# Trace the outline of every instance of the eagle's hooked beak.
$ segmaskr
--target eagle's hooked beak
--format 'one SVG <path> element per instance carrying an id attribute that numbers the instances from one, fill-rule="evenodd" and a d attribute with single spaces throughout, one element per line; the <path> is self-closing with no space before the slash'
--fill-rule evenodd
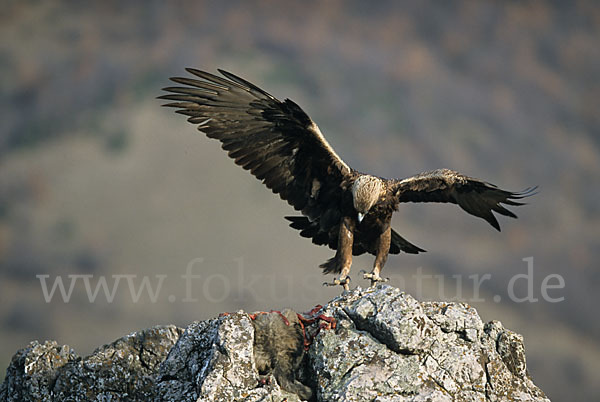
<path id="1" fill-rule="evenodd" d="M 361 223 L 365 215 L 362 213 L 358 212 L 358 222 Z"/>

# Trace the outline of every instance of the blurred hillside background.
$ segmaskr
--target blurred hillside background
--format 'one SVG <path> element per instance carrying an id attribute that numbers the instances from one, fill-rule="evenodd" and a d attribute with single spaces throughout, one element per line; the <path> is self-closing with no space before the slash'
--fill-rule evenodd
<path id="1" fill-rule="evenodd" d="M 392 224 L 405 238 L 429 251 L 424 254 L 391 256 L 383 273 L 396 285 L 423 299 L 462 299 L 476 306 L 484 320 L 496 319 L 525 337 L 529 370 L 535 382 L 554 400 L 592 400 L 600 394 L 599 244 L 600 232 L 600 6 L 594 1 L 514 2 L 430 1 L 406 2 L 219 1 L 207 2 L 116 1 L 84 2 L 4 1 L 0 16 L 0 366 L 5 368 L 14 352 L 34 339 L 54 339 L 84 354 L 131 331 L 159 324 L 186 325 L 192 321 L 211 318 L 223 311 L 293 308 L 304 311 L 335 296 L 341 290 L 321 287 L 324 279 L 317 266 L 334 253 L 299 237 L 282 218 L 293 210 L 230 160 L 220 148 L 156 99 L 170 76 L 185 74 L 184 67 L 230 70 L 279 97 L 294 99 L 315 120 L 338 153 L 354 168 L 386 177 L 402 177 L 446 166 L 516 191 L 537 184 L 541 192 L 515 211 L 520 219 L 501 219 L 502 234 L 452 205 L 402 205 Z M 123 279 L 111 303 L 101 294 L 91 303 L 82 282 L 75 283 L 70 301 L 65 304 L 57 292 L 47 304 L 38 275 L 48 275 L 49 288 L 58 275 L 69 288 L 68 275 L 90 275 L 93 288 L 103 275 L 111 288 L 114 275 L 138 275 L 131 281 L 138 287 L 145 275 L 153 284 L 166 274 L 155 301 L 143 291 L 135 303 Z M 508 284 L 515 275 L 527 273 L 527 257 L 534 257 L 532 289 L 539 302 L 516 302 L 509 299 Z M 541 284 L 551 273 L 563 276 L 565 288 L 549 290 L 550 297 L 565 297 L 563 302 L 551 303 L 542 298 Z M 357 271 L 371 268 L 372 257 L 356 258 L 352 274 L 354 285 L 366 286 Z M 468 275 L 491 275 L 477 294 Z M 188 288 L 182 278 L 189 264 L 196 277 Z M 529 286 L 519 279 L 516 294 L 524 296 Z"/>

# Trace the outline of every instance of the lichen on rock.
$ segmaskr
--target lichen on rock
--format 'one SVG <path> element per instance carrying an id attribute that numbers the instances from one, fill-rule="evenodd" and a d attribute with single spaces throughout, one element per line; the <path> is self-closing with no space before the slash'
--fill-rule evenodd
<path id="1" fill-rule="evenodd" d="M 55 342 L 33 343 L 15 354 L 0 389 L 0 401 L 126 400 L 137 401 L 299 401 L 303 398 L 320 401 L 548 401 L 543 392 L 534 385 L 527 371 L 523 338 L 495 321 L 484 324 L 475 309 L 464 303 L 422 302 L 391 286 L 380 285 L 375 288 L 351 290 L 340 295 L 318 311 L 318 316 L 335 318 L 336 325 L 323 326 L 317 319 L 305 332 L 311 336 L 308 351 L 304 353 L 299 323 L 290 310 L 274 315 L 251 315 L 242 311 L 191 324 L 184 330 L 173 326 L 157 327 L 131 334 L 96 350 L 92 355 L 82 358 L 67 346 L 60 346 Z M 285 343 L 273 338 L 287 336 Z"/>

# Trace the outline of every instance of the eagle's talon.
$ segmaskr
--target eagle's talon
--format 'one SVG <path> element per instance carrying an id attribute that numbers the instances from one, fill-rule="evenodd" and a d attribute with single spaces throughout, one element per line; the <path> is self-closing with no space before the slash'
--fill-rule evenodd
<path id="1" fill-rule="evenodd" d="M 350 280 L 351 280 L 349 276 L 345 276 L 347 277 L 339 278 L 334 278 L 332 282 L 325 282 L 324 281 L 323 286 L 335 286 L 339 285 L 343 286 L 344 290 L 348 291 L 349 289 Z"/>
<path id="2" fill-rule="evenodd" d="M 389 278 L 383 278 L 379 276 L 379 274 L 371 272 L 372 273 L 364 273 L 363 277 L 365 278 L 363 279 L 367 279 L 371 280 L 371 284 L 370 287 L 372 287 L 376 286 L 378 282 L 384 283 L 389 281 Z"/>

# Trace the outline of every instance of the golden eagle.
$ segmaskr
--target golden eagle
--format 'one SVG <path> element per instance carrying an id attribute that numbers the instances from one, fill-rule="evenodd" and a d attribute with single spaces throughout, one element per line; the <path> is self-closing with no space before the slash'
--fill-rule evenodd
<path id="1" fill-rule="evenodd" d="M 287 217 L 292 228 L 299 230 L 301 236 L 309 238 L 317 245 L 327 245 L 336 251 L 335 256 L 320 266 L 327 273 L 341 274 L 330 285 L 341 285 L 348 290 L 352 256 L 367 252 L 376 256 L 372 272 L 364 275 L 373 285 L 379 281 L 386 281 L 379 275 L 389 253 L 397 254 L 401 251 L 416 254 L 424 250 L 410 243 L 390 227 L 392 215 L 401 202 L 449 202 L 457 204 L 468 213 L 484 219 L 499 231 L 499 225 L 492 211 L 515 218 L 514 214 L 500 204 L 523 205 L 519 200 L 532 194 L 536 187 L 519 192 L 504 191 L 489 183 L 446 169 L 434 170 L 403 179 L 386 179 L 358 172 L 346 164 L 331 147 L 315 123 L 297 104 L 290 100 L 281 101 L 247 81 L 223 70 L 218 70 L 223 77 L 188 67 L 187 71 L 198 78 L 175 77 L 170 79 L 181 86 L 163 88 L 170 93 L 158 98 L 175 102 L 163 105 L 178 108 L 176 112 L 188 116 L 188 120 L 209 137 L 218 139 L 230 157 L 303 215 Z"/>

